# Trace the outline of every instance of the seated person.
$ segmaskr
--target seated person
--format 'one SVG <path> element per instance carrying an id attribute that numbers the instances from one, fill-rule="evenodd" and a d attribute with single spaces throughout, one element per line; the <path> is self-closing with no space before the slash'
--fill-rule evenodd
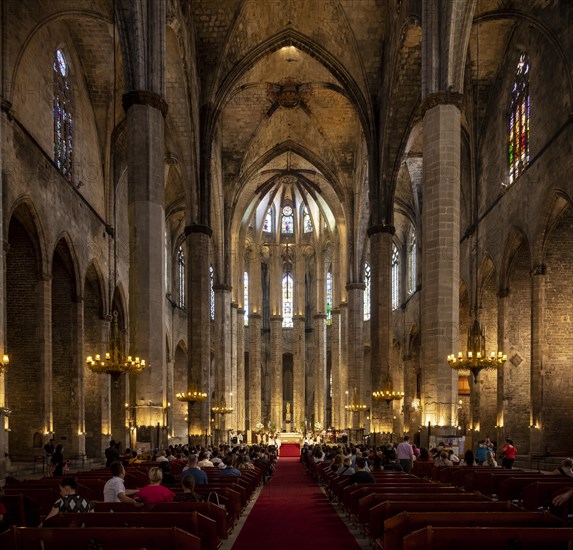
<path id="1" fill-rule="evenodd" d="M 198 461 L 196 454 L 191 454 L 188 458 L 188 462 L 187 467 L 183 469 L 182 474 L 181 472 L 182 477 L 192 476 L 194 478 L 197 485 L 206 484 L 208 483 L 208 479 L 206 473 L 197 465 Z"/>
<path id="2" fill-rule="evenodd" d="M 388 471 L 395 471 L 402 472 L 404 471 L 403 466 L 396 460 L 392 462 L 388 462 L 383 466 L 383 470 Z"/>
<path id="3" fill-rule="evenodd" d="M 111 472 L 113 477 L 105 483 L 103 492 L 104 496 L 104 502 L 125 502 L 133 504 L 138 504 L 135 500 L 129 496 L 137 492 L 136 488 L 127 490 L 124 483 L 125 474 L 125 470 L 121 462 L 113 462 L 110 466 Z"/>
<path id="4" fill-rule="evenodd" d="M 356 483 L 374 483 L 375 479 L 371 472 L 367 471 L 365 468 L 366 464 L 366 460 L 362 457 L 358 457 L 356 460 L 356 469 L 355 473 L 350 476 L 349 480 L 351 484 Z"/>
<path id="5" fill-rule="evenodd" d="M 149 470 L 148 475 L 150 482 L 146 487 L 144 487 L 134 494 L 134 498 L 142 502 L 147 503 L 172 502 L 175 496 L 173 492 L 160 484 L 163 478 L 163 473 L 160 467 L 153 467 Z"/>
<path id="6" fill-rule="evenodd" d="M 142 461 L 137 452 L 137 451 L 133 450 L 135 451 L 131 451 L 131 455 L 128 461 L 128 463 L 129 465 L 134 464 L 138 464 L 142 463 Z"/>
<path id="7" fill-rule="evenodd" d="M 232 456 L 228 455 L 224 457 L 222 464 L 219 467 L 220 473 L 220 477 L 241 477 L 241 473 L 238 469 L 233 466 L 233 461 Z"/>
<path id="8" fill-rule="evenodd" d="M 177 493 L 174 498 L 173 502 L 201 502 L 204 500 L 202 496 L 195 492 L 195 479 L 191 476 L 187 476 L 182 478 L 181 483 L 183 489 L 183 493 Z"/>
<path id="9" fill-rule="evenodd" d="M 350 476 L 354 474 L 355 473 L 355 469 L 351 467 L 352 461 L 350 457 L 346 457 L 343 462 L 343 465 L 338 469 L 337 474 L 337 475 L 346 476 Z"/>
<path id="10" fill-rule="evenodd" d="M 547 472 L 546 475 L 557 475 L 563 477 L 569 478 L 573 478 L 573 459 L 568 458 L 561 461 L 561 466 L 550 472 Z"/>
<path id="11" fill-rule="evenodd" d="M 420 454 L 418 458 L 417 457 L 417 462 L 433 462 L 433 459 L 430 454 L 427 448 L 425 447 L 424 447 L 420 449 Z"/>
<path id="12" fill-rule="evenodd" d="M 453 465 L 452 461 L 448 459 L 448 454 L 446 451 L 442 450 L 439 455 L 438 458 L 435 458 L 434 463 L 435 466 L 453 466 Z"/>
<path id="13" fill-rule="evenodd" d="M 487 451 L 486 454 L 486 458 L 482 465 L 482 466 L 493 467 L 497 467 L 497 461 L 495 461 L 493 454 L 491 451 Z"/>
<path id="14" fill-rule="evenodd" d="M 82 513 L 93 512 L 93 507 L 87 500 L 76 493 L 77 485 L 76 479 L 72 477 L 68 477 L 61 480 L 59 487 L 61 498 L 56 501 L 45 520 L 46 521 L 60 513 Z"/>

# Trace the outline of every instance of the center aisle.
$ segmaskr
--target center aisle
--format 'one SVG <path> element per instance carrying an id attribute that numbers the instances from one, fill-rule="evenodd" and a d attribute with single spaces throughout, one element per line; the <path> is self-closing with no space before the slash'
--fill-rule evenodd
<path id="1" fill-rule="evenodd" d="M 273 549 L 303 550 L 321 548 L 343 548 L 347 550 L 360 549 L 359 544 L 330 504 L 326 496 L 319 488 L 310 476 L 305 475 L 303 466 L 298 458 L 284 457 L 279 459 L 276 470 L 271 480 L 263 489 L 233 546 L 232 550 L 251 550 L 263 544 Z"/>

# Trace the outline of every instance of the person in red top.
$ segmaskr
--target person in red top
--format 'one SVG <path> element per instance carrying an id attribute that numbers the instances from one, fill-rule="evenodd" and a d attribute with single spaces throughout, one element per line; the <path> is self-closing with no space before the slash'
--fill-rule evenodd
<path id="1" fill-rule="evenodd" d="M 133 495 L 134 499 L 147 503 L 172 502 L 175 496 L 175 495 L 172 491 L 161 485 L 161 482 L 163 478 L 163 474 L 161 468 L 157 467 L 151 467 L 148 473 L 148 476 L 150 480 L 150 484 L 143 488 Z"/>
<path id="2" fill-rule="evenodd" d="M 517 453 L 517 448 L 513 445 L 513 441 L 509 438 L 506 438 L 506 443 L 502 450 L 502 468 L 512 469 L 513 464 Z"/>

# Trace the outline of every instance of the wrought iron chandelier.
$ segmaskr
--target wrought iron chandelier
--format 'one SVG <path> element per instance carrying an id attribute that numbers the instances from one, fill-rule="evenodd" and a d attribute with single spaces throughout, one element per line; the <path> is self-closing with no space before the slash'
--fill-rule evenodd
<path id="1" fill-rule="evenodd" d="M 367 405 L 359 403 L 358 398 L 358 394 L 357 389 L 358 388 L 354 387 L 353 392 L 352 399 L 350 403 L 344 406 L 346 410 L 352 412 L 359 412 L 363 411 L 367 409 Z"/>
<path id="2" fill-rule="evenodd" d="M 207 397 L 207 393 L 201 392 L 197 390 L 191 389 L 187 392 L 176 393 L 176 397 L 179 401 L 186 402 L 193 404 L 198 401 L 204 401 Z"/>
<path id="3" fill-rule="evenodd" d="M 233 412 L 233 407 L 227 407 L 226 404 L 224 396 L 223 396 L 219 402 L 214 406 L 211 409 L 213 413 L 223 415 L 229 414 L 229 413 Z"/>
<path id="4" fill-rule="evenodd" d="M 117 310 L 114 310 L 110 334 L 110 351 L 106 352 L 103 358 L 98 354 L 94 356 L 88 356 L 86 360 L 87 366 L 94 372 L 99 374 L 103 373 L 108 374 L 113 378 L 116 385 L 121 374 L 138 374 L 144 370 L 147 366 L 146 361 L 138 357 L 126 356 L 123 349 L 123 342 L 120 335 Z"/>
<path id="5" fill-rule="evenodd" d="M 378 391 L 374 391 L 372 395 L 373 399 L 377 400 L 386 401 L 388 407 L 393 400 L 399 400 L 404 398 L 404 392 L 398 391 L 393 390 L 392 382 L 389 375 L 388 375 L 384 384 L 383 389 Z"/>

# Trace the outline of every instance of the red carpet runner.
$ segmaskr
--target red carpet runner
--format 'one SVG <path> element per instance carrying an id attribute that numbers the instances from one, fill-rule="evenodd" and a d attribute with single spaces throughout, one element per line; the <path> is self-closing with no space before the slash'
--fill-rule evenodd
<path id="1" fill-rule="evenodd" d="M 305 475 L 303 466 L 297 458 L 280 458 L 273 479 L 265 485 L 258 499 L 238 536 L 231 550 L 252 550 L 262 546 L 278 550 L 315 550 L 323 548 L 353 550 L 361 548 L 324 495 L 309 475 Z"/>
<path id="2" fill-rule="evenodd" d="M 284 443 L 280 446 L 279 453 L 280 457 L 300 457 L 300 444 L 288 443 Z"/>

